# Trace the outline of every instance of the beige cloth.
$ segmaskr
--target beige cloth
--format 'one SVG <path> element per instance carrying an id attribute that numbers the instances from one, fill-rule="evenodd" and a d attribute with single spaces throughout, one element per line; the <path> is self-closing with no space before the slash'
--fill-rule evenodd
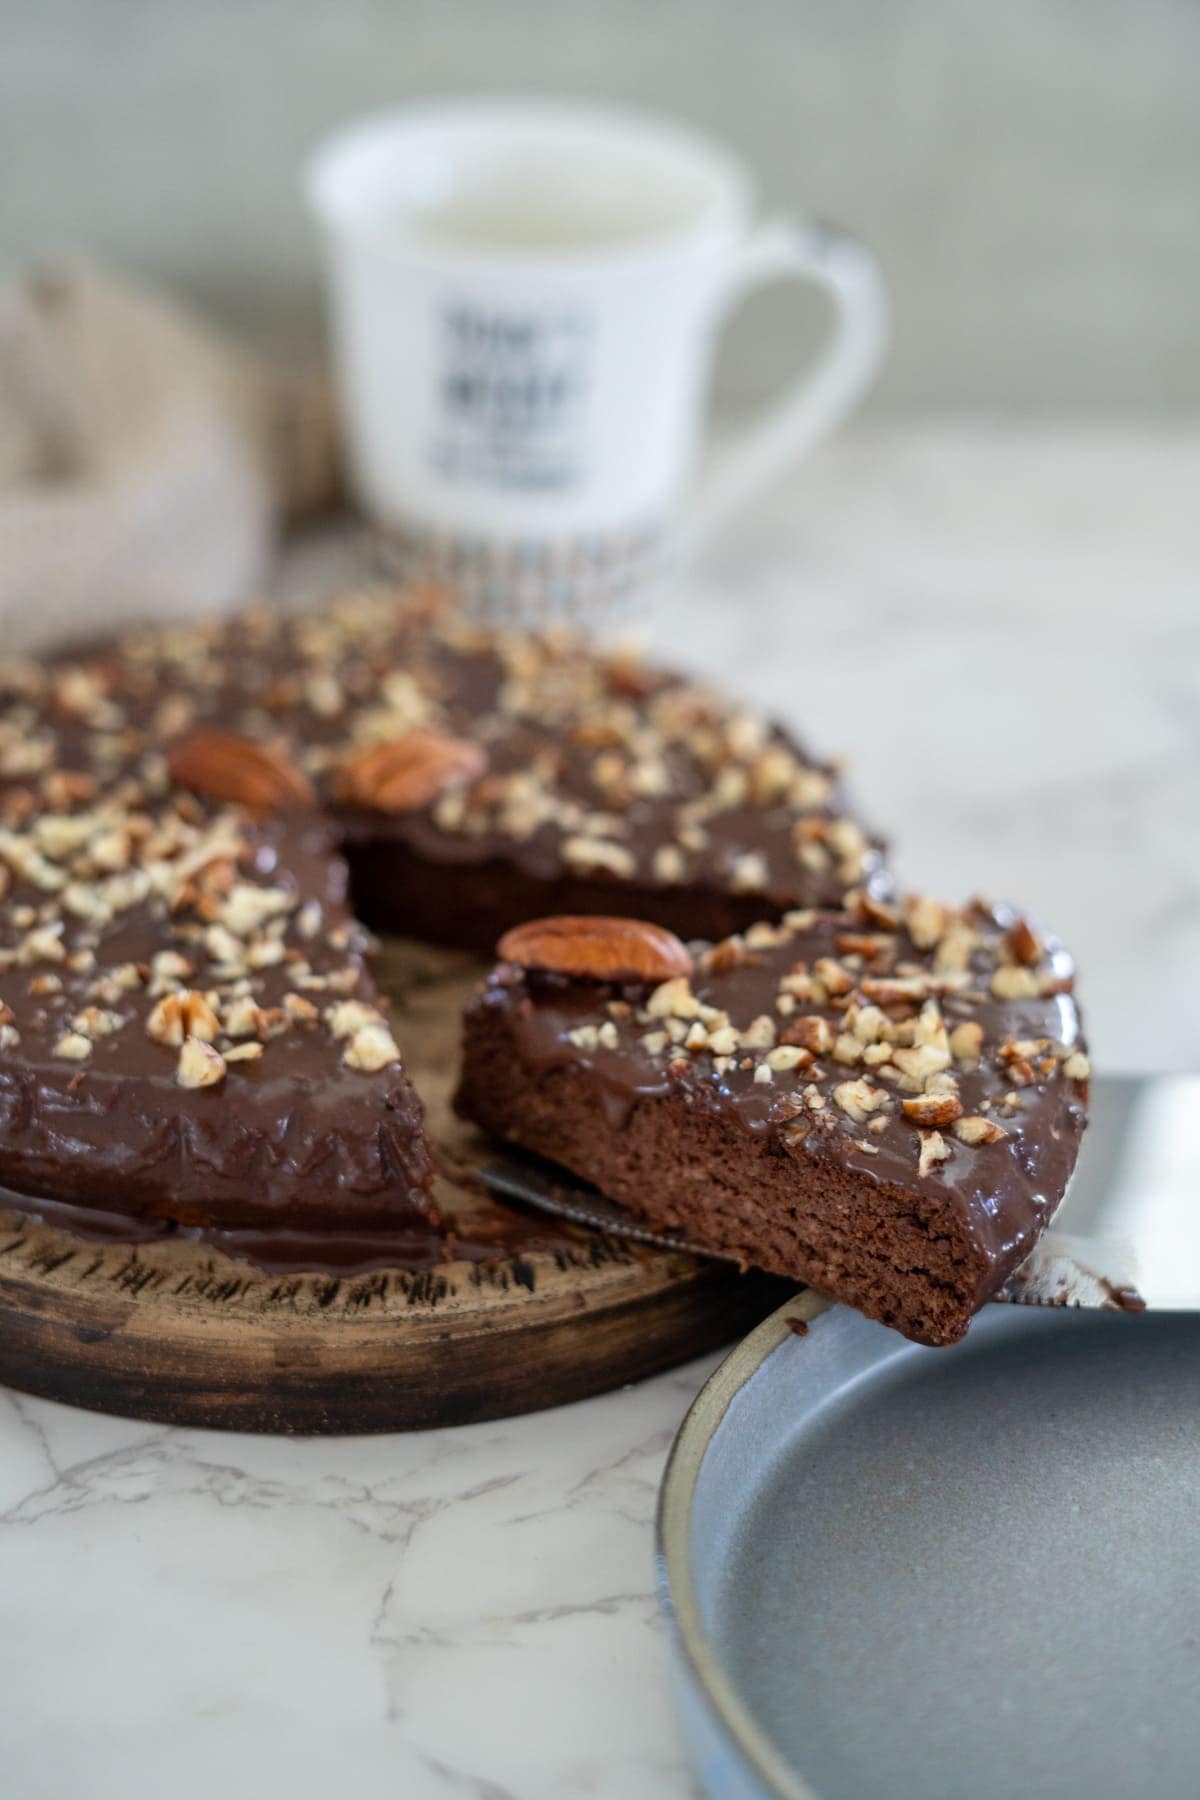
<path id="1" fill-rule="evenodd" d="M 317 374 L 285 375 L 270 368 L 163 298 L 84 264 L 71 264 L 0 291 L 0 654 L 33 649 L 149 617 L 164 619 L 226 608 L 248 598 L 266 573 L 285 521 L 332 504 L 339 490 L 338 445 L 327 381 Z"/>

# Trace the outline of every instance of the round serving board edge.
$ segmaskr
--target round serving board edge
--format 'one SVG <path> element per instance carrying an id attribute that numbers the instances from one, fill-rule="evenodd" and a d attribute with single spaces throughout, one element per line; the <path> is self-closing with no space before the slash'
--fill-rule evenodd
<path id="1" fill-rule="evenodd" d="M 659 1372 L 742 1336 L 784 1300 L 790 1288 L 778 1280 L 596 1237 L 576 1250 L 486 1263 L 458 1262 L 423 1272 L 394 1270 L 339 1276 L 304 1273 L 274 1275 L 182 1238 L 136 1245 L 90 1241 L 18 1213 L 0 1212 L 0 1382 L 31 1394 L 90 1409 L 176 1425 L 289 1434 L 348 1434 L 419 1429 L 500 1418 L 573 1401 Z"/>

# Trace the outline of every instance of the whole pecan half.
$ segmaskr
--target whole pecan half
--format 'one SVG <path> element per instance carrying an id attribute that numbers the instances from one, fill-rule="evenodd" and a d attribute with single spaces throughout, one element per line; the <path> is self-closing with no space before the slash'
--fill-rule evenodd
<path id="1" fill-rule="evenodd" d="M 269 811 L 314 804 L 314 793 L 306 776 L 277 749 L 259 741 L 214 728 L 202 728 L 177 741 L 167 754 L 168 770 L 174 783 L 210 799 L 245 805 L 256 810 Z"/>
<path id="2" fill-rule="evenodd" d="M 507 931 L 496 948 L 500 958 L 526 968 L 599 981 L 640 981 L 657 983 L 679 976 L 690 977 L 694 972 L 694 960 L 685 945 L 670 931 L 646 921 L 608 916 L 556 916 L 528 922 Z"/>
<path id="3" fill-rule="evenodd" d="M 388 813 L 412 812 L 432 802 L 446 787 L 476 779 L 486 768 L 486 756 L 479 745 L 424 726 L 390 740 L 366 746 L 346 758 L 335 779 L 335 796 L 345 803 Z"/>

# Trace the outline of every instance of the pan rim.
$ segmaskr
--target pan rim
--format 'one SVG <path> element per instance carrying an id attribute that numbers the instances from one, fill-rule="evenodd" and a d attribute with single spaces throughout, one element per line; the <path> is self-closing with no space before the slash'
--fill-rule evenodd
<path id="1" fill-rule="evenodd" d="M 715 1651 L 703 1625 L 690 1557 L 693 1502 L 703 1459 L 732 1402 L 771 1354 L 792 1334 L 794 1320 L 809 1325 L 836 1303 L 812 1290 L 801 1290 L 735 1346 L 703 1385 L 686 1414 L 669 1453 L 659 1491 L 655 1523 L 656 1586 L 667 1627 L 685 1667 L 721 1731 L 769 1794 L 780 1800 L 821 1800 L 818 1794 L 787 1763 L 738 1694 Z"/>

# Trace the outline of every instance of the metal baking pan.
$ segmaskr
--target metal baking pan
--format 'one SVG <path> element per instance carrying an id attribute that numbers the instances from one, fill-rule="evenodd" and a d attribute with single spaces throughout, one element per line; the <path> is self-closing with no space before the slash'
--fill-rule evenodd
<path id="1" fill-rule="evenodd" d="M 702 1391 L 678 1438 L 663 1486 L 659 1530 L 660 1586 L 669 1615 L 682 1724 L 703 1786 L 713 1796 L 990 1800 L 994 1796 L 1195 1796 L 1200 1790 L 1200 1315 L 988 1309 L 959 1347 L 931 1351 L 810 1294 L 783 1309 L 741 1344 Z M 807 1336 L 794 1335 L 792 1317 L 809 1318 Z"/>
<path id="2" fill-rule="evenodd" d="M 702 1787 L 723 1800 L 785 1796 L 807 1800 L 958 1800 L 1020 1795 L 1189 1797 L 1200 1793 L 1200 1313 L 1173 1309 L 1195 1304 L 1195 1186 L 1176 1187 L 1169 1139 L 1175 1121 L 1190 1146 L 1199 1083 L 1128 1084 L 1119 1131 L 1098 1131 L 1105 1173 L 1125 1171 L 1123 1193 L 1089 1175 L 1074 1224 L 1100 1228 L 1112 1221 L 1163 1251 L 1142 1282 L 1153 1309 L 1143 1315 L 987 1307 L 958 1347 L 928 1350 L 811 1293 L 798 1296 L 736 1348 L 702 1391 L 678 1435 L 661 1491 L 657 1551 L 681 1720 Z M 1150 1183 L 1142 1204 L 1130 1198 L 1133 1180 Z"/>

